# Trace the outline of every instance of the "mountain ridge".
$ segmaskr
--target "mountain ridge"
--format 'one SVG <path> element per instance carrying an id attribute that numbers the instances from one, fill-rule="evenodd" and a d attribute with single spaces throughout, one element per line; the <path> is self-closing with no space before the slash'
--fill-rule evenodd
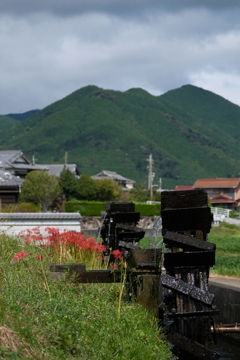
<path id="1" fill-rule="evenodd" d="M 147 159 L 152 152 L 154 162 L 155 184 L 161 176 L 163 183 L 163 187 L 171 188 L 177 185 L 191 185 L 197 178 L 206 177 L 236 177 L 239 170 L 238 152 L 240 131 L 240 107 L 211 92 L 188 84 L 159 96 L 154 96 L 139 88 L 133 88 L 124 92 L 111 90 L 105 90 L 94 85 L 88 85 L 57 101 L 24 120 L 14 127 L 4 130 L 4 136 L 0 140 L 0 150 L 8 149 L 21 148 L 28 157 L 35 155 L 41 163 L 62 163 L 67 150 L 69 162 L 77 163 L 80 172 L 94 175 L 104 169 L 117 172 L 126 177 L 135 180 L 138 184 L 147 182 Z"/>

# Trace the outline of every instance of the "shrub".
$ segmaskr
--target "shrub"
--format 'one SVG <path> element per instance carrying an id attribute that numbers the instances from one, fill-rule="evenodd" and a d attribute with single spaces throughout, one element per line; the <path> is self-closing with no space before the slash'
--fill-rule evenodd
<path id="1" fill-rule="evenodd" d="M 105 206 L 105 202 L 83 201 L 69 201 L 65 203 L 65 211 L 68 212 L 79 212 L 83 216 L 100 216 L 102 211 L 106 210 Z M 160 216 L 161 207 L 160 203 L 156 204 L 136 203 L 135 206 L 135 211 L 140 213 L 141 216 Z"/>
<path id="2" fill-rule="evenodd" d="M 34 212 L 39 212 L 41 211 L 40 206 L 32 203 L 17 203 L 19 204 L 15 204 L 4 206 L 4 207 L 1 212 L 11 213 L 14 212 Z"/>

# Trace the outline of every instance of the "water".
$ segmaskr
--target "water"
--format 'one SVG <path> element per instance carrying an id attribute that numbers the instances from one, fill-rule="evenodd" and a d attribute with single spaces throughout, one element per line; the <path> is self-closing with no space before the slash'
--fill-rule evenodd
<path id="1" fill-rule="evenodd" d="M 230 342 L 226 340 L 223 337 L 217 336 L 217 344 L 215 345 L 213 350 L 221 355 L 219 359 L 224 360 L 239 360 L 240 358 L 240 340 L 239 342 L 239 346 L 235 343 Z"/>

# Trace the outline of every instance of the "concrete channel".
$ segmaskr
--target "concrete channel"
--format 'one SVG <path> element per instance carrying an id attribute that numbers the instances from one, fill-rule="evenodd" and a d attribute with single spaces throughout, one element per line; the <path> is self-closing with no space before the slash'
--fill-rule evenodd
<path id="1" fill-rule="evenodd" d="M 220 310 L 220 314 L 214 319 L 217 324 L 231 324 L 240 323 L 240 279 L 235 278 L 214 276 L 210 276 L 209 281 L 209 289 L 215 296 L 215 301 L 216 307 Z M 232 334 L 217 335 L 217 343 L 214 349 L 217 352 L 221 354 L 220 359 L 231 360 L 240 360 L 240 333 L 230 333 Z"/>

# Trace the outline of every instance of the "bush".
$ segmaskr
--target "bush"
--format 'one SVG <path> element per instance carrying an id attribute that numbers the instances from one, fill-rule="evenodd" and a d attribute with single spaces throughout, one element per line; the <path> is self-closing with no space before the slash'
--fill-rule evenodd
<path id="1" fill-rule="evenodd" d="M 65 203 L 65 211 L 68 212 L 78 212 L 83 216 L 101 216 L 101 212 L 104 211 L 105 211 L 105 202 L 85 201 L 69 201 Z"/>
<path id="2" fill-rule="evenodd" d="M 106 210 L 105 209 L 105 202 L 83 201 L 69 201 L 65 203 L 65 211 L 68 212 L 79 212 L 83 216 L 101 216 L 101 212 Z M 135 206 L 135 211 L 140 213 L 141 216 L 160 216 L 161 206 L 161 204 L 152 204 L 140 203 L 136 203 Z"/>
<path id="3" fill-rule="evenodd" d="M 140 212 L 140 215 L 143 216 L 160 216 L 161 210 L 161 204 L 153 204 L 139 203 L 135 203 L 135 211 Z"/>
<path id="4" fill-rule="evenodd" d="M 8 205 L 3 208 L 1 212 L 5 213 L 20 212 L 28 213 L 35 212 L 39 212 L 41 211 L 40 206 L 32 203 L 20 203 L 16 204 Z"/>

